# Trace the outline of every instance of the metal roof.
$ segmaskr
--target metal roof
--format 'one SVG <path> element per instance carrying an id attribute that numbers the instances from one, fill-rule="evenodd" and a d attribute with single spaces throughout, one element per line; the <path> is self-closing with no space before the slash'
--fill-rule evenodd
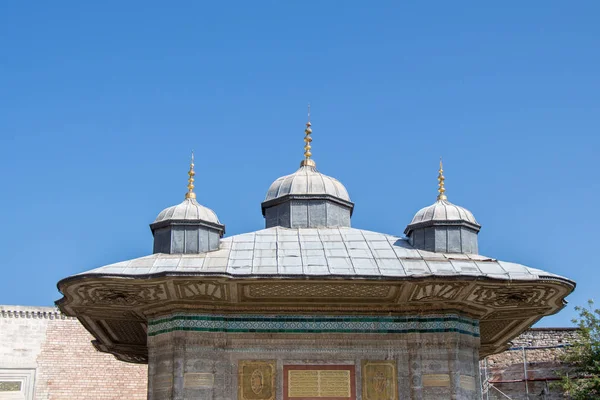
<path id="1" fill-rule="evenodd" d="M 418 211 L 409 225 L 421 223 L 429 221 L 455 221 L 460 220 L 469 222 L 478 225 L 477 221 L 471 212 L 463 207 L 453 204 L 446 200 L 438 200 L 433 204 Z"/>
<path id="2" fill-rule="evenodd" d="M 160 212 L 154 222 L 155 223 L 167 220 L 201 220 L 217 224 L 220 224 L 216 213 L 212 210 L 200 204 L 193 198 L 186 198 L 182 203 L 167 208 Z"/>
<path id="3" fill-rule="evenodd" d="M 492 278 L 507 280 L 536 280 L 542 278 L 556 278 L 571 282 L 563 277 L 515 263 L 501 261 L 475 254 L 447 254 L 430 252 L 414 249 L 405 239 L 390 235 L 346 227 L 337 228 L 293 229 L 275 227 L 221 239 L 219 250 L 198 254 L 166 254 L 160 253 L 104 266 L 80 274 L 122 275 L 137 276 L 172 272 L 196 274 L 208 273 L 212 274 L 276 276 L 334 276 L 391 278 L 439 276 L 450 277 L 466 276 Z"/>
<path id="4" fill-rule="evenodd" d="M 285 176 L 279 178 L 272 183 L 267 193 L 265 200 L 267 201 L 287 195 L 330 195 L 347 201 L 351 201 L 346 189 L 343 184 L 336 179 L 318 172 L 316 168 L 312 166 L 301 166 L 295 173 Z"/>

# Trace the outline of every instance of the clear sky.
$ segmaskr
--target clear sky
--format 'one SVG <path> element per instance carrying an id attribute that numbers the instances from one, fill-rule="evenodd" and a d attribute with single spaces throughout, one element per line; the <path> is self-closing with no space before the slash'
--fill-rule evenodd
<path id="1" fill-rule="evenodd" d="M 542 269 L 574 279 L 578 286 L 562 313 L 544 319 L 539 326 L 566 326 L 574 315 L 573 307 L 597 296 L 600 276 L 597 258 L 599 224 L 600 42 L 599 1 L 416 2 L 381 1 L 159 2 L 147 1 L 0 2 L 0 208 L 2 213 L 0 304 L 50 305 L 60 297 L 55 285 L 59 279 L 103 265 L 152 253 L 152 236 L 148 225 L 163 208 L 183 201 L 190 149 L 196 149 L 198 201 L 214 209 L 230 235 L 261 229 L 265 224 L 259 206 L 272 180 L 296 170 L 301 159 L 307 102 L 312 103 L 313 155 L 320 171 L 344 182 L 356 206 L 352 226 L 401 236 L 416 210 L 435 201 L 438 157 L 444 156 L 448 199 L 471 210 L 482 225 L 479 241 L 481 254 Z"/>

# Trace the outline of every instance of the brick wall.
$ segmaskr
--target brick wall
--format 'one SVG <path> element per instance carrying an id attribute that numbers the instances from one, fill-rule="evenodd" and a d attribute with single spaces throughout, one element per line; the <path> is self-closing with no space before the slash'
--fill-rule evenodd
<path id="1" fill-rule="evenodd" d="M 38 375 L 36 380 L 35 395 L 36 400 L 83 399 L 96 400 L 123 399 L 146 399 L 147 381 L 147 367 L 143 365 L 130 364 L 116 360 L 114 356 L 104 353 L 98 352 L 91 344 L 92 337 L 77 320 L 51 321 L 48 325 L 46 339 L 43 344 L 38 359 Z"/>
<path id="2" fill-rule="evenodd" d="M 141 400 L 147 398 L 147 366 L 120 362 L 111 355 L 99 352 L 91 344 L 92 337 L 76 319 L 68 318 L 60 314 L 57 309 L 48 307 L 30 307 L 0 306 L 0 367 L 5 371 L 15 370 L 26 367 L 35 369 L 35 387 L 33 398 L 37 400 L 95 400 L 124 399 Z"/>

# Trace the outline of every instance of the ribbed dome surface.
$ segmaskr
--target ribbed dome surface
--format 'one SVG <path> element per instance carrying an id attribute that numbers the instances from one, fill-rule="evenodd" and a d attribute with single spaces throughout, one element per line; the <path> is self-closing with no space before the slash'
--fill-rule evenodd
<path id="1" fill-rule="evenodd" d="M 214 211 L 201 205 L 194 199 L 186 198 L 183 202 L 177 205 L 167 208 L 160 212 L 155 221 L 155 223 L 167 220 L 200 220 L 217 224 L 220 224 L 217 216 Z"/>
<path id="2" fill-rule="evenodd" d="M 472 213 L 468 210 L 462 207 L 453 204 L 446 200 L 438 200 L 433 205 L 423 208 L 416 213 L 410 225 L 430 221 L 457 221 L 459 220 L 468 222 L 479 225 Z"/>
<path id="3" fill-rule="evenodd" d="M 265 201 L 267 201 L 287 195 L 303 195 L 307 194 L 324 195 L 330 195 L 346 201 L 350 202 L 350 198 L 346 189 L 341 182 L 333 178 L 318 172 L 315 167 L 309 166 L 301 166 L 295 173 L 281 177 L 274 181 L 270 187 L 266 196 Z"/>

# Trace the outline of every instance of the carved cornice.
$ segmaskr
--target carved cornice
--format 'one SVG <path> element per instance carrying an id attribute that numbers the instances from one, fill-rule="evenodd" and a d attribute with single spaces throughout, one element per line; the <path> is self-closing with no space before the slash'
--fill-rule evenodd
<path id="1" fill-rule="evenodd" d="M 544 316 L 555 313 L 565 306 L 564 298 L 574 289 L 572 282 L 558 280 L 506 281 L 472 276 L 450 277 L 430 277 L 403 279 L 367 279 L 286 277 L 236 278 L 225 276 L 169 276 L 165 275 L 146 279 L 135 279 L 120 277 L 97 277 L 89 276 L 61 281 L 60 289 L 66 296 L 56 303 L 65 314 L 77 317 L 96 338 L 99 350 L 113 353 L 120 359 L 132 362 L 143 362 L 146 352 L 147 320 L 179 313 L 286 315 L 294 314 L 353 315 L 419 315 L 453 313 L 480 321 L 482 357 L 508 347 L 509 341 Z"/>
<path id="2" fill-rule="evenodd" d="M 57 308 L 51 307 L 37 307 L 15 306 L 0 306 L 0 318 L 15 318 L 38 319 L 51 319 L 49 320 L 59 319 L 64 320 L 66 319 L 73 320 L 77 318 L 65 315 Z"/>

